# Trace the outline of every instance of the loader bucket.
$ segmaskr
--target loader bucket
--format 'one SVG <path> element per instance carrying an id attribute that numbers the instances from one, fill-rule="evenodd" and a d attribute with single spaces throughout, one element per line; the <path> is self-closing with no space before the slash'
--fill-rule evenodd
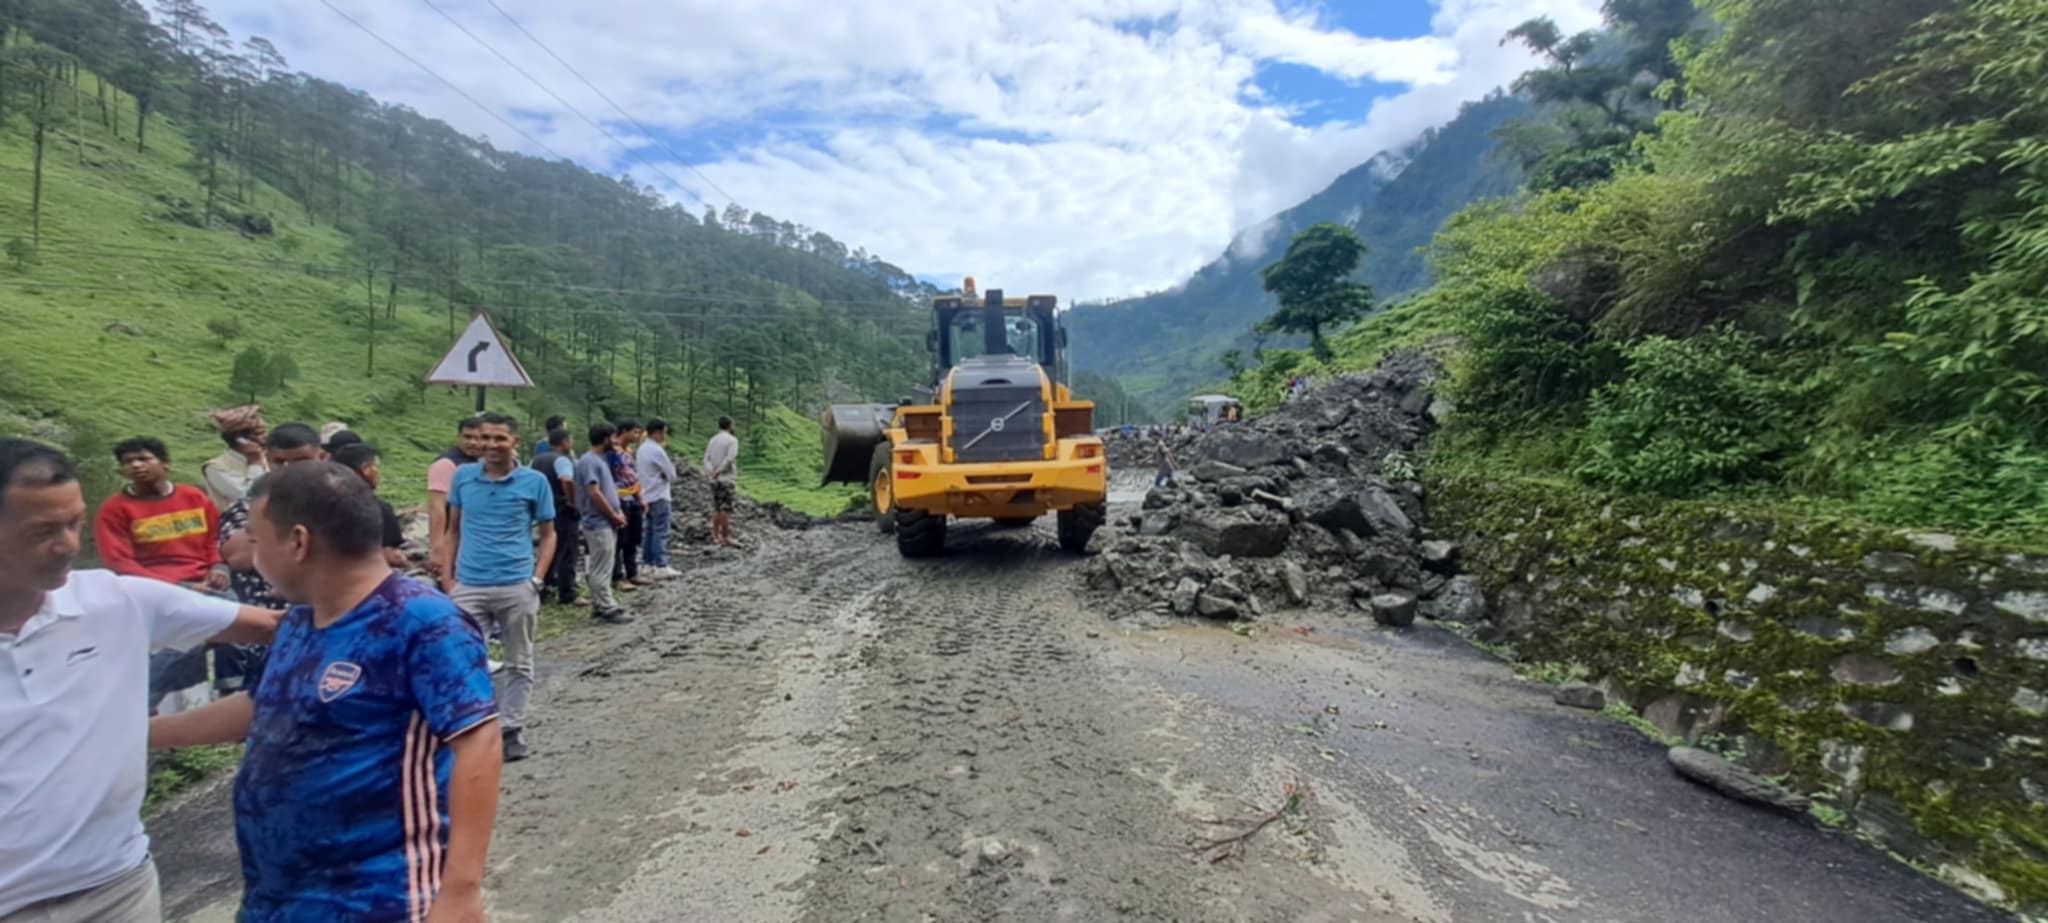
<path id="1" fill-rule="evenodd" d="M 867 483 L 874 449 L 884 441 L 885 432 L 894 417 L 894 405 L 872 404 L 829 405 L 821 417 L 825 463 L 824 482 L 829 483 Z"/>

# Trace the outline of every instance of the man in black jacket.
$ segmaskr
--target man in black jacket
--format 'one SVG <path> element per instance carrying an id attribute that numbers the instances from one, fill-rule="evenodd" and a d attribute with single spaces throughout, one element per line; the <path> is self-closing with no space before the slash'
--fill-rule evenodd
<path id="1" fill-rule="evenodd" d="M 575 456 L 568 432 L 560 427 L 547 432 L 545 445 L 532 462 L 532 467 L 548 478 L 556 509 L 554 524 L 557 534 L 554 558 L 547 573 L 547 584 L 555 589 L 560 603 L 564 605 L 579 605 L 577 560 L 580 517 L 577 510 L 574 466 Z"/>

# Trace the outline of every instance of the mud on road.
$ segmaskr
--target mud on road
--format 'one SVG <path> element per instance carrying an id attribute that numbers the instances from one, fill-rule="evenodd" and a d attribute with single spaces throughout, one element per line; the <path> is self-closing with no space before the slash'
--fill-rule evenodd
<path id="1" fill-rule="evenodd" d="M 509 767 L 487 886 L 494 921 L 1158 920 L 1162 921 L 1993 920 L 2004 918 L 1839 834 L 1721 800 L 1670 775 L 1660 747 L 1603 716 L 1560 709 L 1541 688 L 1434 628 L 1385 629 L 1340 612 L 1280 612 L 1243 636 L 1213 625 L 1112 622 L 1083 605 L 1076 561 L 1057 552 L 1049 529 L 957 528 L 949 558 L 907 563 L 866 526 L 761 533 L 748 553 L 699 551 L 678 561 L 687 577 L 634 594 L 637 624 L 580 628 L 548 643 L 530 722 L 535 758 Z M 223 786 L 194 797 L 151 823 L 171 920 L 229 920 L 237 896 L 233 835 Z M 1238 849 L 1209 844 L 1258 828 Z"/>

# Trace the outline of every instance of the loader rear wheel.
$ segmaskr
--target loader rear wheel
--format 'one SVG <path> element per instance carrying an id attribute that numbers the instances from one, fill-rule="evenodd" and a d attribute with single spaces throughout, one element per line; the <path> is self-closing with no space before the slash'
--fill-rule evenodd
<path id="1" fill-rule="evenodd" d="M 1057 514 L 1057 531 L 1061 548 L 1069 553 L 1080 554 L 1084 552 L 1092 536 L 1106 522 L 1106 507 L 1100 503 L 1073 507 Z"/>
<path id="2" fill-rule="evenodd" d="M 878 531 L 882 534 L 890 534 L 896 530 L 896 510 L 894 506 L 892 456 L 890 444 L 884 443 L 875 449 L 871 461 L 869 480 Z"/>
<path id="3" fill-rule="evenodd" d="M 911 509 L 901 509 L 896 512 L 896 540 L 900 556 L 907 558 L 928 558 L 940 556 L 944 551 L 948 522 L 947 517 Z"/>

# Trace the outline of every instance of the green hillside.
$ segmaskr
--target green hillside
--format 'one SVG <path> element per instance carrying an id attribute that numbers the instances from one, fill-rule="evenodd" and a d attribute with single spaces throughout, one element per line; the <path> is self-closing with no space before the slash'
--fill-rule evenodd
<path id="1" fill-rule="evenodd" d="M 690 457 L 723 413 L 739 418 L 750 491 L 817 514 L 844 509 L 847 492 L 818 489 L 818 441 L 808 413 L 828 394 L 881 392 L 917 375 L 923 319 L 908 274 L 824 236 L 736 208 L 703 218 L 578 167 L 498 152 L 405 110 L 386 109 L 356 94 L 358 130 L 294 139 L 295 105 L 336 86 L 280 73 L 261 86 L 226 82 L 217 102 L 244 97 L 229 117 L 200 103 L 219 66 L 164 58 L 183 103 L 155 102 L 143 146 L 136 143 L 136 95 L 82 65 L 94 53 L 111 73 L 122 73 L 123 49 L 30 42 L 54 31 L 10 29 L 0 61 L 0 236 L 10 258 L 0 269 L 0 431 L 61 443 L 83 460 L 90 492 L 104 495 L 117 487 L 108 446 L 127 435 L 157 435 L 170 445 L 177 477 L 196 480 L 199 463 L 221 450 L 206 413 L 247 400 L 229 386 L 237 355 L 252 348 L 288 357 L 297 374 L 261 399 L 269 422 L 345 420 L 386 451 L 386 495 L 401 503 L 424 498 L 423 470 L 475 403 L 468 391 L 421 383 L 472 309 L 491 312 L 540 388 L 491 393 L 491 408 L 520 415 L 532 437 L 545 415 L 564 414 L 578 432 L 590 418 L 665 415 L 679 431 L 677 454 Z M 369 126 L 485 158 L 400 153 L 392 167 Z M 35 133 L 43 129 L 39 241 L 32 227 Z M 10 7 L 32 26 L 63 5 Z M 465 172 L 463 188 L 437 187 L 436 167 Z M 546 221 L 519 212 L 521 197 L 543 197 Z"/>

